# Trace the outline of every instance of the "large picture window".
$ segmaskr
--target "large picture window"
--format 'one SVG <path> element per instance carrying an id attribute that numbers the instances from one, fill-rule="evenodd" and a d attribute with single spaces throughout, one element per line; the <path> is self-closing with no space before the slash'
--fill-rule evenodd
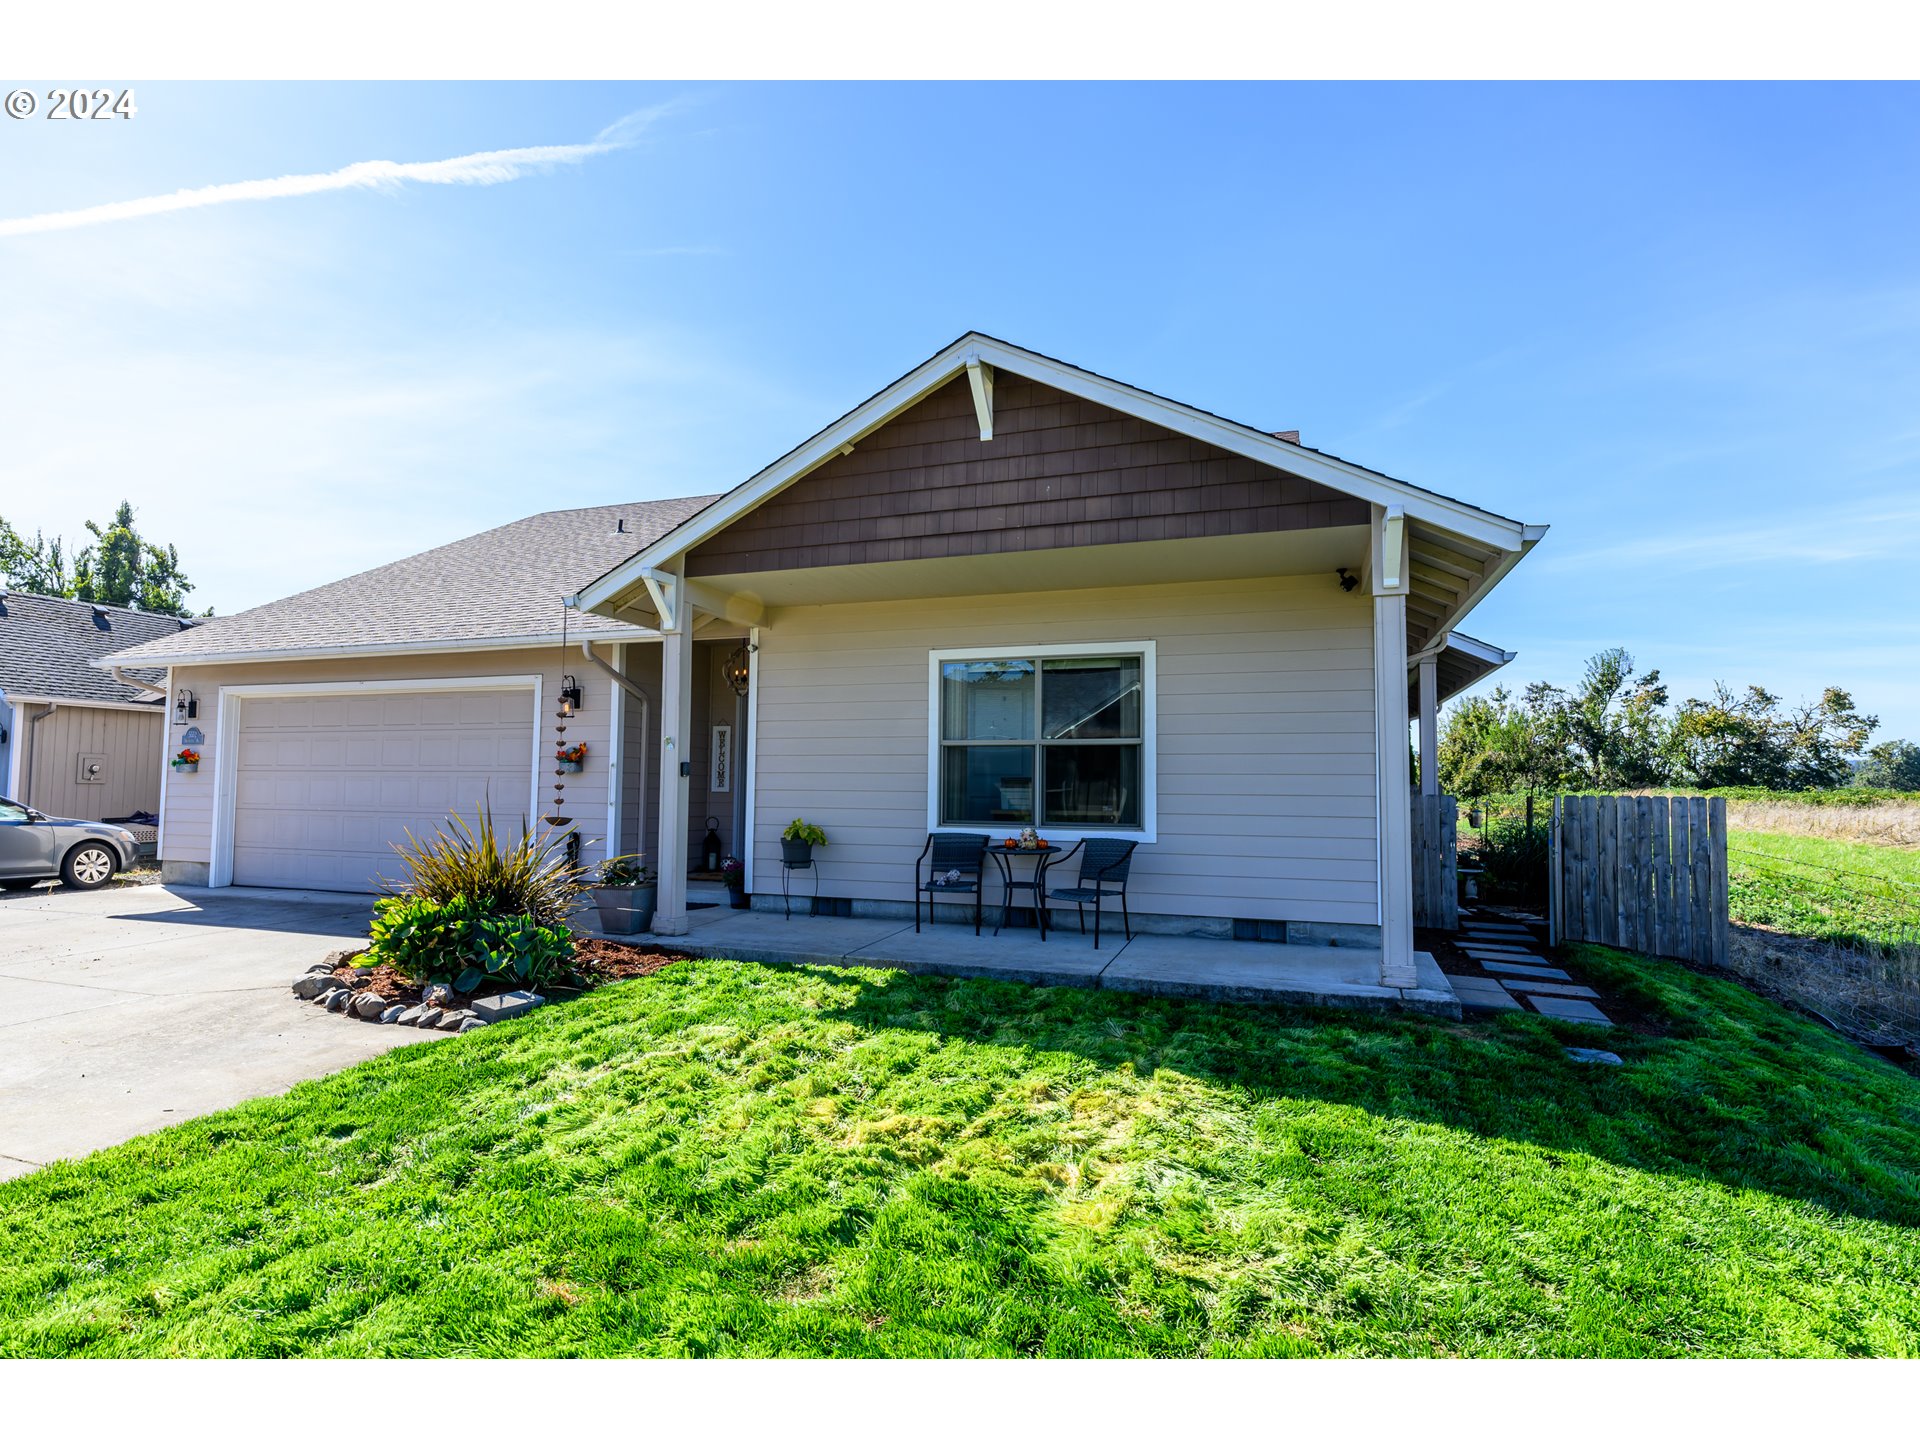
<path id="1" fill-rule="evenodd" d="M 936 823 L 1002 831 L 1028 826 L 1076 831 L 1144 830 L 1148 803 L 1151 652 L 1121 648 L 1095 653 L 1076 647 L 1040 647 L 1023 653 L 936 655 L 937 732 Z"/>

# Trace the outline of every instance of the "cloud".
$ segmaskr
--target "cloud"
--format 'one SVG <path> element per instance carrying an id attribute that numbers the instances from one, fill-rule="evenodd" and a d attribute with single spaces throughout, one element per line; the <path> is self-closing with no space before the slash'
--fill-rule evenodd
<path id="1" fill-rule="evenodd" d="M 295 197 L 342 190 L 393 190 L 409 184 L 492 186 L 632 146 L 648 126 L 673 107 L 671 102 L 623 116 L 586 143 L 513 148 L 424 162 L 362 161 L 329 172 L 225 183 L 132 200 L 0 221 L 0 238 L 79 228 L 231 203 Z"/>
<path id="2" fill-rule="evenodd" d="M 1920 506 L 1904 493 L 1864 499 L 1817 512 L 1805 512 L 1775 523 L 1723 527 L 1709 514 L 1667 533 L 1637 533 L 1627 540 L 1571 551 L 1543 555 L 1534 572 L 1658 567 L 1667 574 L 1742 568 L 1846 564 L 1909 554 L 1920 541 Z"/>

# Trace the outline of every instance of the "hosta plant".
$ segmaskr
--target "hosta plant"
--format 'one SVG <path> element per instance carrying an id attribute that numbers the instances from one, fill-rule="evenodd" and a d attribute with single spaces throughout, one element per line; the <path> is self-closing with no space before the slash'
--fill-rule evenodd
<path id="1" fill-rule="evenodd" d="M 395 895 L 377 900 L 364 965 L 388 964 L 417 983 L 447 983 L 461 993 L 470 993 L 488 979 L 517 987 L 542 988 L 565 976 L 574 953 L 573 937 L 564 926 L 542 925 L 529 915 L 491 914 L 470 898 L 459 896 L 444 902 L 422 895 Z"/>

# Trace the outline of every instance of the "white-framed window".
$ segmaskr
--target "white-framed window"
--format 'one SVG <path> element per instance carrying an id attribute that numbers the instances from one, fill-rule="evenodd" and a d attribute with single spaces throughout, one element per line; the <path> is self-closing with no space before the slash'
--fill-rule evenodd
<path id="1" fill-rule="evenodd" d="M 930 652 L 929 824 L 932 829 L 982 830 L 1001 836 L 1030 825 L 1050 837 L 1069 839 L 1088 834 L 1116 834 L 1152 840 L 1155 826 L 1155 649 L 1151 641 L 985 647 Z"/>

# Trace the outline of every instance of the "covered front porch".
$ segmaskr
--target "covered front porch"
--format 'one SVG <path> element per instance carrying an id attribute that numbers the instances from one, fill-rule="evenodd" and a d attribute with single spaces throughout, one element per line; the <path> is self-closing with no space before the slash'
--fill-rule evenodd
<path id="1" fill-rule="evenodd" d="M 1098 951 L 1077 931 L 1054 929 L 1044 943 L 1028 929 L 974 935 L 969 925 L 933 924 L 916 933 L 911 920 L 783 914 L 767 910 L 733 910 L 720 903 L 687 911 L 687 934 L 643 937 L 637 943 L 674 953 L 755 963 L 867 966 L 967 978 L 997 978 L 1019 983 L 1105 989 L 1213 1001 L 1408 1010 L 1458 1019 L 1461 1004 L 1431 955 L 1415 952 L 1413 984 L 1395 987 L 1382 981 L 1382 958 L 1378 947 L 1252 943 L 1185 935 L 1143 934 L 1111 936 Z M 717 888 L 694 886 L 691 898 L 695 907 L 721 899 Z"/>

